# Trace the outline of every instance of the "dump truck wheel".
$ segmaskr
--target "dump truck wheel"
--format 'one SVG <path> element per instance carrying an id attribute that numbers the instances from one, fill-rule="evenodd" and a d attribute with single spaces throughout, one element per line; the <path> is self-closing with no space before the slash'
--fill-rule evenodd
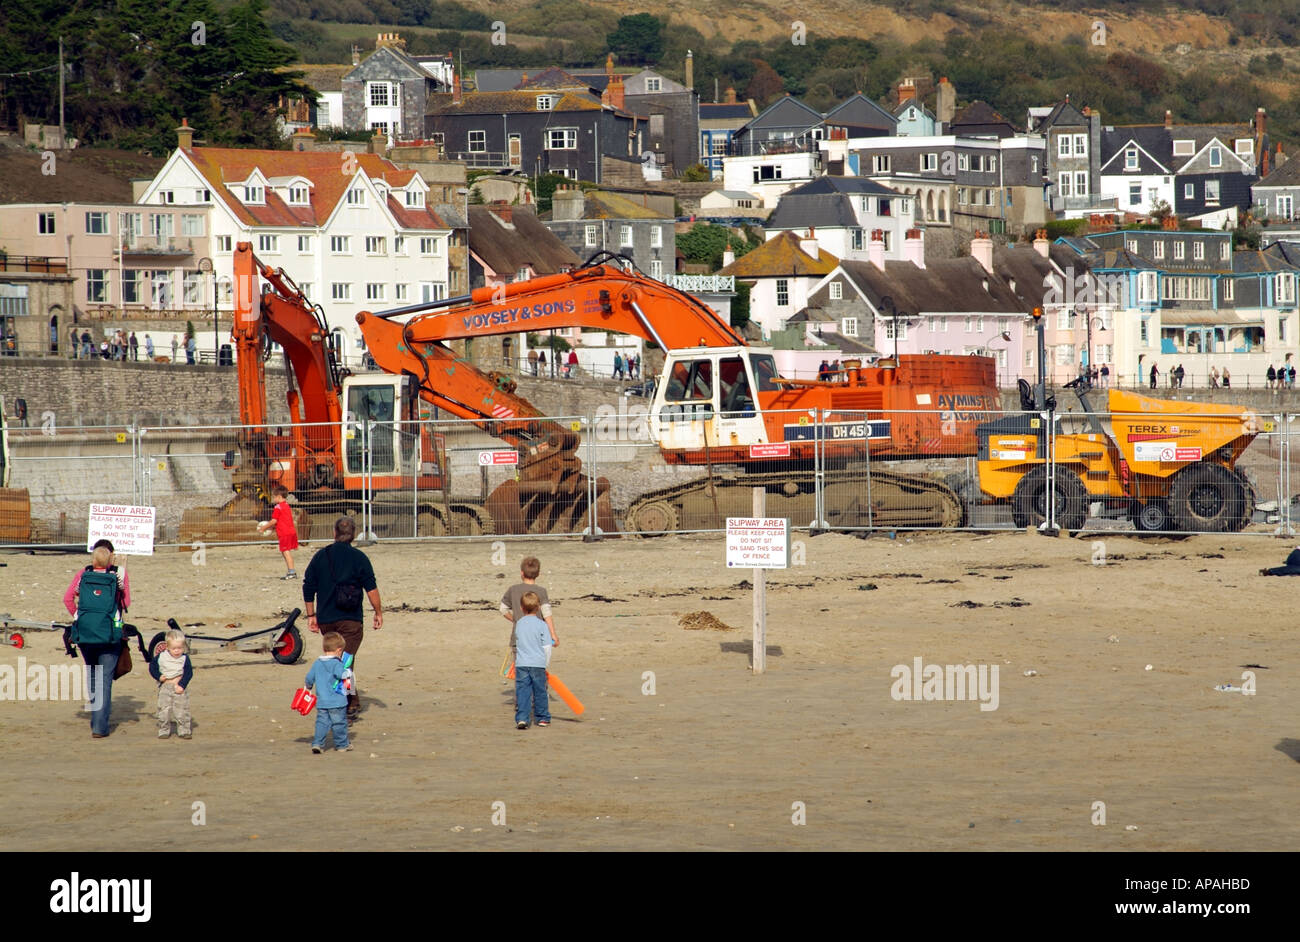
<path id="1" fill-rule="evenodd" d="M 1069 468 L 1057 467 L 1055 478 L 1055 522 L 1061 528 L 1072 531 L 1084 529 L 1088 511 L 1086 489 L 1078 474 Z M 1013 495 L 1013 518 L 1019 526 L 1038 526 L 1045 522 L 1047 513 L 1046 497 L 1048 476 L 1046 466 L 1032 469 L 1020 479 Z"/>
<path id="2" fill-rule="evenodd" d="M 1174 478 L 1170 499 L 1177 528 L 1184 531 L 1205 532 L 1229 532 L 1242 525 L 1242 515 L 1246 498 L 1245 489 L 1239 479 L 1222 466 L 1210 462 L 1187 467 Z"/>
<path id="3" fill-rule="evenodd" d="M 1168 504 L 1163 498 L 1153 498 L 1137 509 L 1133 516 L 1133 521 L 1136 529 L 1143 532 L 1159 532 L 1169 530 L 1171 521 L 1171 516 Z"/>

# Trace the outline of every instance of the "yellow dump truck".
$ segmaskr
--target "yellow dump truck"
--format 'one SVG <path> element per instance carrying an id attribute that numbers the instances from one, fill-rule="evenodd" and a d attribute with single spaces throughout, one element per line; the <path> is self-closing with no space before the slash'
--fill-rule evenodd
<path id="1" fill-rule="evenodd" d="M 1256 415 L 1236 406 L 1160 400 L 1120 390 L 1109 390 L 1101 414 L 1091 406 L 1088 392 L 1078 391 L 1083 413 L 1055 413 L 1055 468 L 1049 468 L 1045 413 L 1009 415 L 977 427 L 979 484 L 986 501 L 1010 505 L 1016 526 L 1039 526 L 1046 520 L 1048 492 L 1054 493 L 1054 522 L 1066 531 L 1083 529 L 1091 504 L 1100 503 L 1106 516 L 1127 516 L 1142 531 L 1236 532 L 1248 525 L 1255 509 L 1253 488 L 1235 464 L 1259 431 Z M 1022 406 L 1033 410 L 1034 399 L 1022 382 Z"/>

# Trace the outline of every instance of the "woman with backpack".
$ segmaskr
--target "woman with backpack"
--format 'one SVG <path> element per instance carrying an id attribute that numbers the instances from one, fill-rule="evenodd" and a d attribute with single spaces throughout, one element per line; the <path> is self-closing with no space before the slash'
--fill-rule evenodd
<path id="1" fill-rule="evenodd" d="M 91 564 L 76 573 L 64 596 L 65 606 L 75 620 L 65 640 L 77 645 L 88 670 L 87 690 L 92 704 L 91 722 L 92 739 L 108 737 L 112 684 L 122 649 L 122 616 L 130 604 L 129 585 L 125 573 L 114 564 L 112 543 L 101 539 L 93 548 Z"/>

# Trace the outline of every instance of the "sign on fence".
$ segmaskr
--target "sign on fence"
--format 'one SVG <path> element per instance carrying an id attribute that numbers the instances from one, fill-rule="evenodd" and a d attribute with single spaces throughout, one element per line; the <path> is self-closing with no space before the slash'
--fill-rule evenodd
<path id="1" fill-rule="evenodd" d="M 727 519 L 726 544 L 727 567 L 785 569 L 788 565 L 788 538 L 789 522 L 787 518 L 729 518 Z"/>
<path id="2" fill-rule="evenodd" d="M 748 447 L 748 455 L 751 459 L 774 458 L 789 458 L 791 454 L 791 447 L 789 443 L 771 443 L 767 444 L 753 444 Z"/>
<path id="3" fill-rule="evenodd" d="M 124 505 L 91 503 L 89 511 L 87 542 L 88 552 L 99 539 L 106 539 L 112 542 L 115 553 L 131 555 L 152 555 L 155 529 L 155 508 Z"/>
<path id="4" fill-rule="evenodd" d="M 518 464 L 519 458 L 517 451 L 481 451 L 478 456 L 478 465 L 485 466 L 514 465 Z"/>

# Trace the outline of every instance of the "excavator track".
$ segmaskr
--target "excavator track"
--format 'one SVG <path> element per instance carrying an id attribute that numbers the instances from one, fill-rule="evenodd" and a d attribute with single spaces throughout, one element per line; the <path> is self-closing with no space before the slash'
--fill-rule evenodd
<path id="1" fill-rule="evenodd" d="M 671 532 L 717 528 L 729 516 L 752 515 L 752 488 L 761 486 L 767 490 L 766 513 L 774 517 L 790 517 L 793 526 L 805 526 L 815 521 L 816 510 L 813 472 L 788 471 L 719 473 L 642 494 L 631 503 L 623 516 L 627 530 L 651 537 Z M 825 521 L 829 528 L 887 527 L 950 528 L 963 526 L 967 520 L 966 508 L 956 492 L 936 479 L 864 467 L 826 471 L 823 480 Z"/>

